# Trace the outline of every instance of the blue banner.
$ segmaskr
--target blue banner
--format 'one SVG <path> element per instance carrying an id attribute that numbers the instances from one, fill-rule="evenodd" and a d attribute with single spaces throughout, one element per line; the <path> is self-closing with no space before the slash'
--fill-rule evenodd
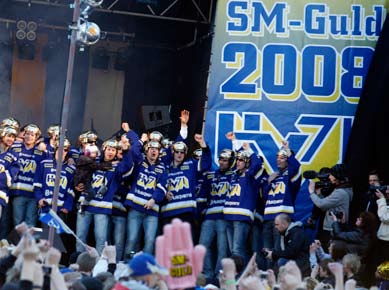
<path id="1" fill-rule="evenodd" d="M 224 137 L 227 132 L 234 131 L 238 139 L 251 143 L 251 147 L 264 157 L 265 165 L 269 173 L 277 171 L 275 155 L 281 145 L 281 140 L 288 140 L 297 158 L 301 162 L 303 171 L 310 169 L 316 170 L 342 162 L 345 152 L 356 109 L 375 46 L 385 19 L 389 0 L 374 0 L 314 1 L 295 1 L 219 0 L 217 6 L 215 28 L 215 34 L 213 42 L 205 130 L 205 137 L 213 150 L 215 165 L 217 161 L 217 154 L 224 148 L 231 148 L 231 143 Z"/>

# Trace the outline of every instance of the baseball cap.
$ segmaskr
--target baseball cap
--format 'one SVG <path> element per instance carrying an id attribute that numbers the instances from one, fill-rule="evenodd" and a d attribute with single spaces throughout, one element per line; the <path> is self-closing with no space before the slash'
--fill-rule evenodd
<path id="1" fill-rule="evenodd" d="M 130 273 L 131 276 L 141 276 L 156 273 L 163 275 L 168 275 L 168 270 L 160 265 L 159 265 L 155 259 L 152 255 L 146 253 L 142 253 L 133 257 L 129 263 Z"/>

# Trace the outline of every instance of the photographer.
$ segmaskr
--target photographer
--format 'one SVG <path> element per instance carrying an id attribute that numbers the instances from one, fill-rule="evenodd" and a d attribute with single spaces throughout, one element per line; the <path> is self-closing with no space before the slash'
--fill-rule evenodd
<path id="1" fill-rule="evenodd" d="M 355 227 L 351 228 L 344 224 L 343 220 L 338 218 L 332 211 L 331 213 L 331 217 L 333 221 L 332 228 L 333 240 L 341 240 L 347 242 L 347 249 L 349 253 L 353 253 L 358 254 L 361 258 L 366 258 L 371 245 L 375 238 L 376 234 L 376 225 L 377 221 L 373 213 L 367 212 L 361 212 L 357 218 L 355 222 Z"/>
<path id="2" fill-rule="evenodd" d="M 369 189 L 365 196 L 364 195 L 363 207 L 365 210 L 371 212 L 375 214 L 378 219 L 377 211 L 378 209 L 376 199 L 376 190 L 378 190 L 382 192 L 385 192 L 387 188 L 386 187 L 388 186 L 383 185 L 379 174 L 377 170 L 371 170 L 368 175 Z"/>
<path id="3" fill-rule="evenodd" d="M 318 173 L 314 171 L 305 171 L 302 176 L 306 179 L 314 179 L 316 178 L 320 180 L 315 183 L 315 189 L 318 194 L 322 196 L 327 197 L 333 190 L 333 184 L 329 181 L 330 168 L 326 167 L 322 167 Z M 325 216 L 322 210 L 314 204 L 311 215 L 307 221 L 306 227 L 314 229 L 316 228 L 316 222 L 320 222 L 319 227 L 319 232 L 322 227 L 324 216 Z"/>
<path id="4" fill-rule="evenodd" d="M 315 181 L 314 183 L 311 179 L 309 185 L 309 190 L 310 196 L 314 204 L 326 213 L 323 223 L 323 230 L 320 236 L 318 237 L 321 241 L 323 245 L 327 245 L 331 237 L 332 226 L 333 220 L 330 214 L 331 211 L 340 215 L 341 211 L 344 215 L 344 219 L 347 223 L 349 216 L 349 207 L 353 194 L 353 192 L 346 173 L 346 168 L 344 164 L 335 164 L 330 170 L 329 180 L 334 185 L 334 189 L 327 197 L 319 196 L 320 192 L 316 190 Z"/>

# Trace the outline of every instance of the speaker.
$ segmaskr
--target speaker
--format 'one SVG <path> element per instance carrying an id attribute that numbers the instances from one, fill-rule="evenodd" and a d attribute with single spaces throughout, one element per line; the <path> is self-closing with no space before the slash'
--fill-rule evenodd
<path id="1" fill-rule="evenodd" d="M 171 106 L 169 105 L 157 105 L 153 106 L 142 106 L 141 111 L 142 109 L 142 116 L 145 129 L 147 130 L 158 127 L 170 124 L 171 123 L 170 114 L 170 110 Z"/>

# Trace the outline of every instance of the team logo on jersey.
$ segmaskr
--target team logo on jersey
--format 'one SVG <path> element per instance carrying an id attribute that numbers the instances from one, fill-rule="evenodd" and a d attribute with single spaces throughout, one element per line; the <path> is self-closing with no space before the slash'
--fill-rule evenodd
<path id="1" fill-rule="evenodd" d="M 19 159 L 20 167 L 21 171 L 23 171 L 25 173 L 32 172 L 30 173 L 35 173 L 36 169 L 36 162 L 34 160 L 28 159 Z"/>
<path id="2" fill-rule="evenodd" d="M 156 180 L 154 176 L 147 175 L 143 173 L 139 173 L 139 175 L 137 181 L 137 185 L 145 189 L 155 189 L 156 185 Z"/>
<path id="3" fill-rule="evenodd" d="M 177 177 L 168 179 L 168 191 L 179 191 L 183 189 L 189 189 L 189 180 L 184 176 L 179 176 Z"/>
<path id="4" fill-rule="evenodd" d="M 276 184 L 272 186 L 271 190 L 269 191 L 269 195 L 274 196 L 278 194 L 285 194 L 285 183 L 283 182 L 277 182 Z"/>
<path id="5" fill-rule="evenodd" d="M 234 185 L 231 190 L 227 195 L 228 197 L 239 196 L 241 195 L 241 188 L 240 183 L 239 185 L 238 183 Z"/>
<path id="6" fill-rule="evenodd" d="M 225 181 L 221 182 L 212 184 L 212 186 L 211 195 L 213 196 L 217 195 L 218 196 L 222 196 L 228 193 L 230 185 L 229 182 Z"/>
<path id="7" fill-rule="evenodd" d="M 52 187 L 54 187 L 55 183 L 55 174 L 48 174 L 46 175 L 46 179 L 45 181 L 47 186 Z M 60 186 L 62 189 L 66 189 L 68 182 L 66 177 L 62 176 L 61 175 L 60 182 Z"/>

